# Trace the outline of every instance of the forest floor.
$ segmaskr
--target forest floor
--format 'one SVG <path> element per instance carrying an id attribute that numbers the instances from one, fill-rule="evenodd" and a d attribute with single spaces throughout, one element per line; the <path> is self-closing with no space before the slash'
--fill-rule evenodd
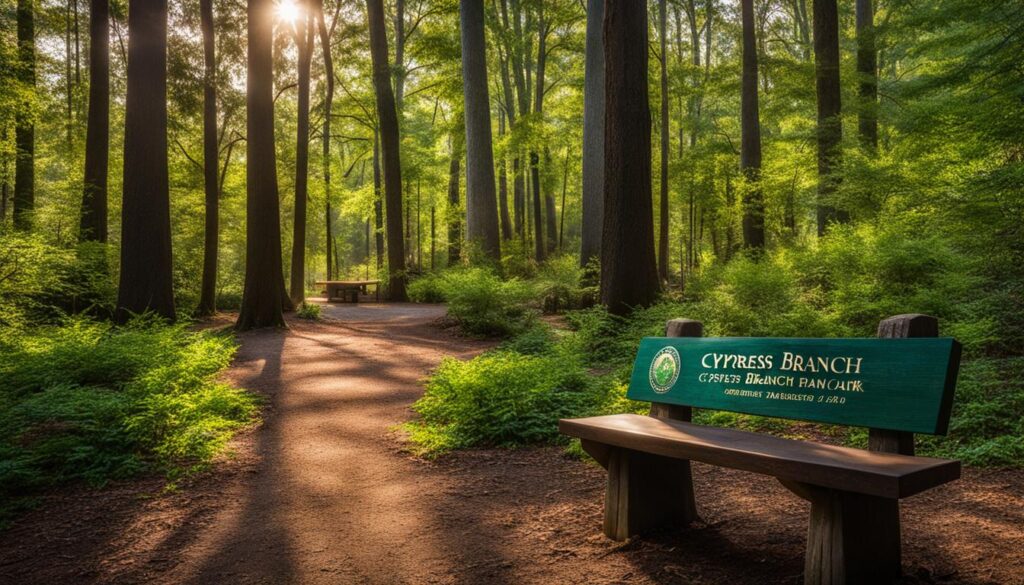
<path id="1" fill-rule="evenodd" d="M 412 417 L 409 407 L 422 391 L 418 381 L 445 355 L 469 357 L 492 344 L 464 338 L 439 325 L 443 307 L 418 305 L 330 305 L 321 323 L 290 319 L 290 330 L 245 333 L 229 379 L 268 398 L 263 423 L 235 439 L 232 457 L 168 492 L 158 477 L 51 494 L 0 537 L 0 584 L 109 583 L 569 584 L 801 584 L 808 507 L 771 478 L 694 464 L 697 497 L 703 521 L 690 529 L 663 533 L 621 544 L 604 539 L 601 531 L 604 472 L 595 465 L 566 458 L 560 448 L 466 451 L 428 462 L 408 454 L 396 426 Z M 962 480 L 906 500 L 903 505 L 905 583 L 1024 584 L 1024 471 L 966 470 Z"/>

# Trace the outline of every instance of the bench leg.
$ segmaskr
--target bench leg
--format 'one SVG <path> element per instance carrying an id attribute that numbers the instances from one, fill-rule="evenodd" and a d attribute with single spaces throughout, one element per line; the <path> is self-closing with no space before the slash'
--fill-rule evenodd
<path id="1" fill-rule="evenodd" d="M 890 583 L 901 576 L 901 553 L 899 507 L 898 500 L 835 490 L 802 484 L 783 484 L 811 503 L 804 581 L 805 585 L 849 585 Z"/>
<path id="2" fill-rule="evenodd" d="M 688 460 L 675 459 L 619 448 L 611 448 L 607 454 L 608 479 L 605 506 L 604 531 L 609 538 L 618 541 L 659 528 L 688 525 L 698 517 L 693 492 L 691 468 Z"/>

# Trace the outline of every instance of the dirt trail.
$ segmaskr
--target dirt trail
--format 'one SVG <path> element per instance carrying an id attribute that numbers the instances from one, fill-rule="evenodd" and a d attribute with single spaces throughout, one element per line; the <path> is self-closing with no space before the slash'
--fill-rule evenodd
<path id="1" fill-rule="evenodd" d="M 600 532 L 603 470 L 564 457 L 558 448 L 471 451 L 428 463 L 405 454 L 394 427 L 412 416 L 408 406 L 422 393 L 418 380 L 445 355 L 470 356 L 486 344 L 449 335 L 433 323 L 444 313 L 440 307 L 405 305 L 331 306 L 325 309 L 326 323 L 291 322 L 291 330 L 246 333 L 229 377 L 269 398 L 265 424 L 239 437 L 234 458 L 173 493 L 161 493 L 158 478 L 54 495 L 0 538 L 0 583 L 352 583 L 357 584 L 800 583 L 807 507 L 769 478 L 696 465 L 695 480 L 703 522 L 690 530 L 667 533 L 622 545 L 606 540 Z M 1024 473 L 968 471 L 965 480 L 911 499 L 904 506 L 906 583 L 1024 583 Z"/>

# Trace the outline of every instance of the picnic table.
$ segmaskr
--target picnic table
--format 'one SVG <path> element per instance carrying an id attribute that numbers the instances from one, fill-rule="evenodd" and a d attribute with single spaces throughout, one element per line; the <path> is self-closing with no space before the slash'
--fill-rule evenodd
<path id="1" fill-rule="evenodd" d="M 380 280 L 356 280 L 352 281 L 332 280 L 326 281 L 318 281 L 314 284 L 326 287 L 326 295 L 328 302 L 349 302 L 358 303 L 359 294 L 368 294 L 367 287 L 371 285 L 375 286 L 376 301 L 380 302 Z"/>

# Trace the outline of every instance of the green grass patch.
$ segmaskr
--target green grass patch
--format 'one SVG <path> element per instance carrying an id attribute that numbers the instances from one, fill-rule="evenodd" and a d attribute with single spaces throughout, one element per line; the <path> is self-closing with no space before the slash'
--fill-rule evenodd
<path id="1" fill-rule="evenodd" d="M 258 408 L 257 396 L 215 380 L 216 374 L 227 367 L 237 347 L 230 334 L 191 331 L 183 324 L 168 326 L 155 319 L 140 318 L 124 328 L 79 317 L 60 325 L 0 331 L 0 524 L 44 488 L 76 481 L 98 486 L 109 480 L 126 478 L 143 471 L 158 471 L 172 478 L 203 466 L 221 451 L 235 431 L 256 419 Z"/>

